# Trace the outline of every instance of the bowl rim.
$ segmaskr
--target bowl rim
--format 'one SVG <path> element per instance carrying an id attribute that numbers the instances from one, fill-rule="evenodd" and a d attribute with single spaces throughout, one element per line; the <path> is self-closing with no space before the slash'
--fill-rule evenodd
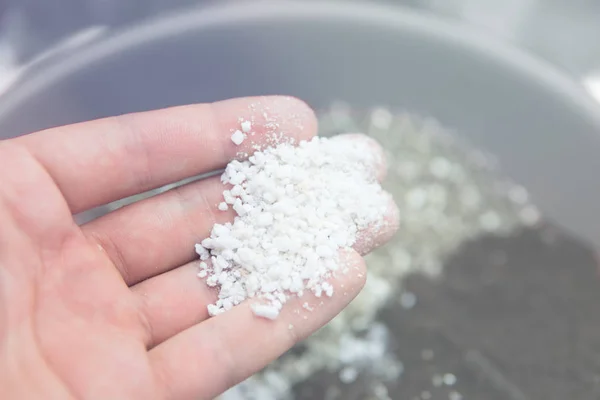
<path id="1" fill-rule="evenodd" d="M 600 105 L 573 79 L 548 62 L 515 46 L 501 41 L 480 30 L 425 12 L 387 4 L 369 4 L 362 2 L 344 3 L 342 8 L 338 1 L 327 0 L 308 4 L 301 0 L 288 0 L 284 2 L 275 0 L 258 0 L 251 2 L 231 2 L 193 7 L 142 21 L 127 27 L 99 36 L 94 39 L 47 56 L 29 66 L 25 66 L 17 77 L 0 96 L 0 120 L 14 110 L 31 96 L 60 80 L 99 61 L 106 56 L 126 52 L 137 45 L 177 36 L 190 31 L 207 30 L 229 25 L 255 24 L 275 19 L 280 22 L 313 22 L 317 20 L 347 24 L 356 23 L 372 25 L 376 28 L 399 32 L 409 32 L 433 39 L 477 54 L 551 89 L 583 117 L 587 118 L 600 127 Z"/>

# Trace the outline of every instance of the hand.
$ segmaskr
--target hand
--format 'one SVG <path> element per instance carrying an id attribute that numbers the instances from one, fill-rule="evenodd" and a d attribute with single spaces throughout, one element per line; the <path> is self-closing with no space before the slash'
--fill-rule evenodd
<path id="1" fill-rule="evenodd" d="M 105 119 L 58 128 L 0 142 L 0 386 L 3 399 L 189 399 L 212 398 L 257 371 L 330 320 L 357 294 L 364 282 L 364 263 L 358 253 L 349 254 L 360 273 L 348 273 L 334 282 L 340 291 L 312 312 L 296 313 L 303 301 L 317 301 L 306 296 L 286 304 L 279 318 L 273 322 L 255 317 L 245 303 L 220 316 L 208 319 L 206 308 L 217 296 L 197 276 L 194 244 L 208 236 L 213 223 L 233 220 L 233 213 L 216 211 L 223 189 L 218 177 L 195 182 L 130 205 L 79 227 L 71 216 L 84 210 L 224 166 L 240 151 L 251 152 L 253 142 L 262 142 L 272 130 L 304 140 L 316 134 L 317 126 L 313 112 L 298 100 L 278 97 L 228 100 L 210 105 L 195 105 Z M 239 127 L 239 118 L 254 119 L 255 135 L 238 147 L 230 141 L 231 129 Z M 395 227 L 368 241 L 362 252 L 388 238 Z M 390 207 L 390 219 L 395 220 L 394 207 Z"/>

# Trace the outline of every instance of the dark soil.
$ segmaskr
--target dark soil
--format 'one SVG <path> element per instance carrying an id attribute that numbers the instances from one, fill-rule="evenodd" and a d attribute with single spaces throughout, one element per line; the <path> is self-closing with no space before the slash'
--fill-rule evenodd
<path id="1" fill-rule="evenodd" d="M 434 281 L 420 276 L 409 277 L 405 288 L 418 296 L 417 305 L 409 311 L 393 303 L 379 315 L 393 333 L 395 353 L 406 369 L 398 381 L 385 383 L 391 399 L 408 400 L 418 399 L 449 400 L 453 391 L 461 394 L 464 400 L 600 400 L 600 284 L 596 260 L 592 250 L 551 226 L 532 230 L 526 230 L 511 238 L 485 237 L 467 244 L 447 261 L 443 278 Z M 340 383 L 337 373 L 324 372 L 295 388 L 297 399 L 341 399 L 346 400 L 375 398 L 368 378 L 361 376 L 352 384 Z M 433 387 L 432 376 L 451 372 L 458 379 L 454 386 Z M 433 354 L 433 359 L 424 360 L 423 352 Z"/>

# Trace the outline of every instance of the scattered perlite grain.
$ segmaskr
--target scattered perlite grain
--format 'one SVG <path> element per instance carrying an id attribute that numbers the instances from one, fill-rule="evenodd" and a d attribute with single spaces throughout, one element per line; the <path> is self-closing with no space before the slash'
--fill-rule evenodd
<path id="1" fill-rule="evenodd" d="M 252 125 L 250 121 L 245 121 L 241 123 L 241 127 L 243 132 L 245 133 L 249 133 L 251 131 L 252 127 Z"/>
<path id="2" fill-rule="evenodd" d="M 318 297 L 333 295 L 333 286 L 326 281 L 336 272 L 348 269 L 339 254 L 355 245 L 359 233 L 368 231 L 372 235 L 385 225 L 385 215 L 390 205 L 390 200 L 376 179 L 377 169 L 382 164 L 381 155 L 369 149 L 368 143 L 355 137 L 339 137 L 334 139 L 317 138 L 297 144 L 283 143 L 255 153 L 246 161 L 231 161 L 220 179 L 232 187 L 223 192 L 224 202 L 232 207 L 237 214 L 233 223 L 215 224 L 209 237 L 195 248 L 202 261 L 201 271 L 206 271 L 208 286 L 219 286 L 218 300 L 207 307 L 211 317 L 220 314 L 250 298 L 257 298 L 251 308 L 256 316 L 275 320 L 286 301 L 309 291 Z"/>
<path id="3" fill-rule="evenodd" d="M 435 374 L 432 378 L 432 385 L 437 388 L 441 387 L 444 383 L 444 381 L 443 376 L 439 374 Z"/>
<path id="4" fill-rule="evenodd" d="M 400 305 L 405 309 L 411 309 L 416 305 L 417 299 L 415 294 L 411 292 L 403 292 L 400 296 Z"/>
<path id="5" fill-rule="evenodd" d="M 357 378 L 359 374 L 359 372 L 356 368 L 352 367 L 345 367 L 340 371 L 339 376 L 340 381 L 347 384 L 354 382 Z"/>
<path id="6" fill-rule="evenodd" d="M 457 381 L 457 379 L 455 375 L 450 373 L 448 373 L 443 376 L 443 381 L 445 385 L 449 386 L 453 386 Z"/>
<path id="7" fill-rule="evenodd" d="M 239 130 L 237 130 L 232 134 L 231 139 L 234 144 L 239 145 L 245 140 L 245 135 Z"/>
<path id="8" fill-rule="evenodd" d="M 453 391 L 449 393 L 448 398 L 450 400 L 463 400 L 463 396 L 459 392 Z"/>

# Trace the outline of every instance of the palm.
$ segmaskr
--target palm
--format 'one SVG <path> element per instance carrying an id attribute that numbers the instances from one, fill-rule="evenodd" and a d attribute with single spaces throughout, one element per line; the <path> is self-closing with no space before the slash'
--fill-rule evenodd
<path id="1" fill-rule="evenodd" d="M 0 143 L 0 173 L 3 185 L 0 189 L 0 247 L 0 387 L 7 388 L 8 398 L 161 399 L 188 399 L 211 398 L 257 370 L 333 317 L 358 291 L 363 281 L 358 274 L 342 278 L 350 296 L 336 296 L 309 316 L 285 311 L 276 322 L 256 319 L 244 304 L 217 318 L 207 319 L 206 308 L 215 295 L 196 277 L 192 244 L 206 236 L 214 221 L 232 219 L 232 214 L 215 212 L 221 191 L 218 179 L 203 180 L 129 206 L 80 227 L 74 223 L 71 214 L 183 178 L 221 167 L 239 151 L 228 139 L 229 128 L 234 128 L 239 115 L 257 120 L 256 142 L 262 139 L 270 122 L 289 135 L 306 138 L 315 133 L 314 116 L 300 103 L 292 99 L 268 98 L 227 101 L 210 106 L 193 106 L 98 121 L 44 132 Z M 356 255 L 356 265 L 362 268 L 361 259 Z"/>
<path id="2" fill-rule="evenodd" d="M 108 256 L 89 240 L 77 226 L 65 223 L 56 217 L 37 219 L 27 216 L 21 224 L 5 226 L 2 232 L 9 236 L 20 234 L 25 238 L 35 238 L 42 226 L 53 232 L 61 232 L 65 241 L 50 239 L 41 243 L 25 239 L 12 248 L 24 256 L 6 263 L 8 273 L 14 276 L 4 289 L 8 295 L 5 304 L 18 305 L 4 329 L 13 329 L 21 321 L 25 321 L 18 332 L 16 352 L 34 348 L 29 372 L 40 385 L 35 397 L 44 398 L 48 389 L 52 387 L 52 396 L 45 398 L 94 398 L 90 394 L 101 393 L 103 398 L 158 398 L 158 385 L 154 379 L 146 345 L 150 339 L 148 327 L 141 312 L 140 301 L 126 285 Z M 51 182 L 46 181 L 31 190 L 31 198 L 43 198 L 59 206 L 62 200 Z M 63 205 L 55 208 L 57 215 L 69 212 L 63 200 Z M 7 211 L 16 215 L 19 210 L 8 207 Z M 27 396 L 14 396 L 21 399 Z"/>

